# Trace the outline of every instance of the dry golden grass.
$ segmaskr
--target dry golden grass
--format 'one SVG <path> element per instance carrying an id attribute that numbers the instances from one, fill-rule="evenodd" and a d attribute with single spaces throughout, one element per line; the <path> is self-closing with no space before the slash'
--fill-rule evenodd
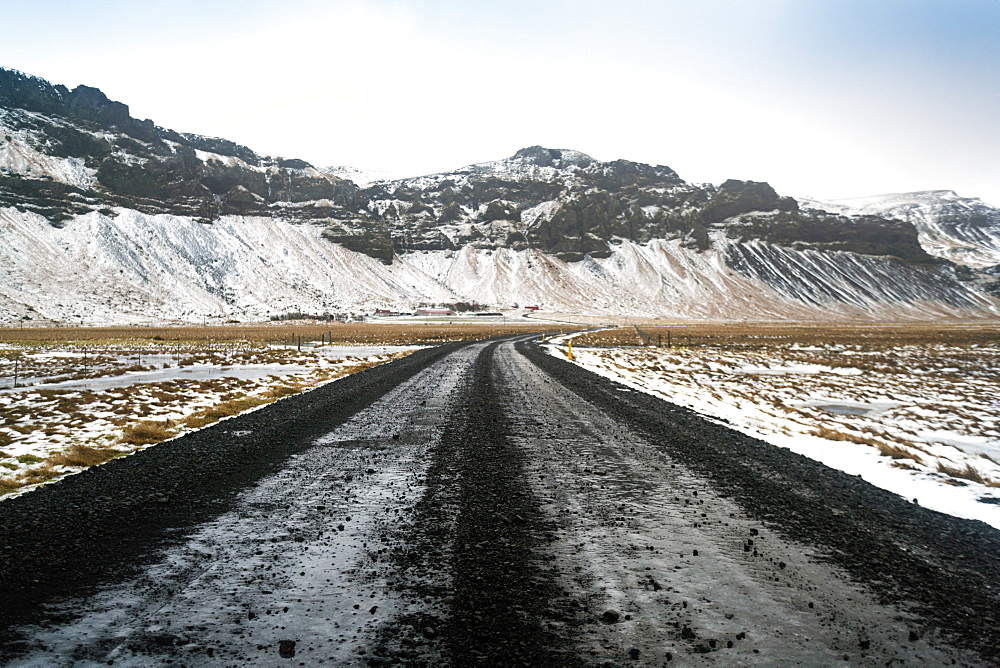
<path id="1" fill-rule="evenodd" d="M 843 327 L 765 324 L 638 326 L 653 345 L 644 347 L 634 326 L 577 336 L 576 342 L 618 347 L 622 350 L 592 351 L 605 367 L 613 371 L 617 363 L 635 366 L 635 371 L 655 375 L 679 387 L 693 387 L 702 401 L 718 395 L 712 388 L 721 388 L 727 402 L 738 409 L 747 399 L 758 408 L 771 405 L 799 423 L 801 431 L 829 440 L 862 444 L 876 449 L 894 467 L 919 471 L 939 471 L 946 474 L 940 481 L 959 486 L 965 480 L 1000 488 L 1000 477 L 992 470 L 996 461 L 988 456 L 971 460 L 960 452 L 939 467 L 938 449 L 920 443 L 921 437 L 914 424 L 962 433 L 981 434 L 993 427 L 996 410 L 997 362 L 1000 351 L 1000 323 L 857 326 Z M 820 407 L 788 406 L 792 399 L 812 396 L 835 397 L 842 401 L 869 402 L 893 401 L 898 404 L 878 416 L 828 417 Z M 783 432 L 782 424 L 769 426 Z M 801 373 L 780 371 L 799 368 Z M 771 374 L 756 368 L 777 370 Z M 671 347 L 666 347 L 669 328 Z"/>
<path id="2" fill-rule="evenodd" d="M 924 461 L 917 455 L 902 447 L 883 443 L 879 443 L 876 447 L 878 448 L 880 455 L 889 457 L 894 460 L 909 459 L 921 464 Z"/>
<path id="3" fill-rule="evenodd" d="M 408 324 L 389 323 L 267 324 L 209 326 L 145 327 L 53 327 L 20 329 L 12 328 L 0 328 L 0 341 L 7 341 L 39 344 L 43 343 L 76 341 L 87 342 L 141 340 L 156 342 L 224 342 L 297 343 L 300 336 L 303 343 L 325 341 L 340 344 L 431 344 L 454 340 L 474 340 L 504 335 L 535 332 L 554 331 L 558 327 L 537 323 L 512 325 L 491 323 L 487 324 L 467 323 L 417 323 Z"/>
<path id="4" fill-rule="evenodd" d="M 73 467 L 87 467 L 97 465 L 126 454 L 124 451 L 108 447 L 96 447 L 80 444 L 76 444 L 65 451 L 49 457 L 48 461 L 50 465 Z"/>
<path id="5" fill-rule="evenodd" d="M 302 387 L 298 385 L 279 385 L 269 389 L 265 394 L 266 397 L 275 399 L 295 394 L 301 391 Z"/>
<path id="6" fill-rule="evenodd" d="M 919 455 L 900 445 L 891 444 L 869 436 L 851 434 L 823 426 L 821 426 L 811 432 L 814 435 L 828 440 L 857 443 L 858 444 L 872 446 L 878 449 L 880 455 L 888 457 L 894 460 L 908 459 L 918 463 L 924 463 Z M 907 445 L 922 451 L 918 445 L 908 442 Z M 892 438 L 886 434 L 881 434 L 885 437 Z"/>
<path id="7" fill-rule="evenodd" d="M 225 401 L 214 406 L 199 410 L 183 419 L 183 425 L 189 428 L 200 428 L 224 418 L 239 414 L 252 408 L 268 403 L 268 400 L 262 397 L 243 397 L 243 398 Z"/>
<path id="8" fill-rule="evenodd" d="M 868 325 L 834 326 L 761 323 L 763 324 L 689 324 L 642 326 L 640 331 L 649 336 L 651 344 L 667 345 L 668 337 L 672 346 L 704 345 L 750 347 L 769 345 L 862 345 L 866 346 L 946 344 L 958 346 L 979 345 L 1000 345 L 1000 322 L 984 323 Z M 576 338 L 577 345 L 614 346 L 642 346 L 642 339 L 634 325 L 585 334 Z"/>
<path id="9" fill-rule="evenodd" d="M 134 445 L 145 445 L 159 442 L 175 436 L 168 421 L 143 421 L 126 426 L 123 430 L 121 442 Z"/>
<path id="10" fill-rule="evenodd" d="M 996 483 L 985 476 L 977 469 L 970 464 L 968 464 L 963 468 L 949 466 L 939 461 L 937 467 L 937 471 L 953 478 L 967 480 L 993 487 L 1000 486 L 1000 483 Z"/>
<path id="11" fill-rule="evenodd" d="M 0 477 L 0 496 L 12 493 L 24 487 L 43 483 L 62 476 L 64 472 L 58 470 L 54 467 L 85 468 L 103 463 L 128 453 L 110 447 L 92 446 L 77 444 L 68 449 L 44 459 L 30 454 L 17 457 L 18 462 L 32 467 L 14 476 L 8 477 Z"/>
<path id="12" fill-rule="evenodd" d="M 46 463 L 44 465 L 30 469 L 18 476 L 17 481 L 20 481 L 22 485 L 31 485 L 46 482 L 63 474 L 54 469 L 51 464 Z"/>
<path id="13" fill-rule="evenodd" d="M 849 442 L 877 447 L 884 446 L 882 442 L 870 437 L 848 433 L 833 429 L 824 426 L 820 426 L 812 431 L 812 435 L 818 436 L 827 440 Z"/>
<path id="14" fill-rule="evenodd" d="M 199 429 L 219 420 L 219 417 L 212 417 L 202 414 L 196 414 L 198 413 L 185 417 L 182 421 L 183 426 L 192 429 Z"/>
<path id="15" fill-rule="evenodd" d="M 204 380 L 178 379 L 129 387 L 109 387 L 99 391 L 39 389 L 36 396 L 27 395 L 22 403 L 4 409 L 2 419 L 12 429 L 0 431 L 0 445 L 18 443 L 45 435 L 50 442 L 62 441 L 63 451 L 26 453 L 0 464 L 3 482 L 0 495 L 52 479 L 67 469 L 80 469 L 100 464 L 145 445 L 155 444 L 175 436 L 178 432 L 201 427 L 299 392 L 324 381 L 368 368 L 406 353 L 400 353 L 367 361 L 356 360 L 343 366 L 317 367 L 310 372 L 281 380 L 274 376 L 253 380 L 222 377 Z M 98 423 L 117 439 L 116 446 L 74 442 L 86 425 Z M 192 411 L 191 402 L 203 400 L 204 395 L 223 397 L 218 404 L 197 411 L 185 418 L 180 426 L 168 420 L 158 420 L 154 417 Z M 258 363 L 263 355 L 299 360 L 297 350 L 262 346 L 249 354 Z M 219 356 L 229 363 L 230 354 L 228 350 L 223 356 L 203 352 L 192 355 L 193 360 L 218 362 Z M 137 423 L 135 415 L 151 416 Z M 9 459 L 4 452 L 0 458 Z"/>

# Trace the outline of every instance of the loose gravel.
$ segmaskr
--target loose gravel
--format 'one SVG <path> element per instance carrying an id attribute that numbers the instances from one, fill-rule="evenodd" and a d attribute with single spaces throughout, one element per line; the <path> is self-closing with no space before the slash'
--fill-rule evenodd
<path id="1" fill-rule="evenodd" d="M 446 346 L 420 352 L 0 504 L 0 660 L 73 664 L 68 642 L 86 629 L 87 661 L 140 666 L 151 657 L 191 665 L 273 665 L 283 660 L 306 665 L 863 665 L 991 665 L 1000 661 L 993 635 L 1000 626 L 1000 533 L 988 526 L 935 513 L 854 478 L 548 356 L 524 338 Z M 124 591 L 135 608 L 108 625 L 107 604 Z"/>
<path id="2" fill-rule="evenodd" d="M 47 603 L 93 591 L 96 586 L 135 573 L 139 565 L 153 562 L 163 547 L 175 543 L 195 527 L 227 511 L 242 490 L 282 468 L 286 460 L 408 378 L 454 351 L 459 343 L 419 351 L 403 359 L 362 372 L 134 454 L 85 471 L 28 494 L 0 503 L 0 642 L 0 658 L 21 648 L 12 626 L 36 621 L 57 622 L 45 609 Z"/>

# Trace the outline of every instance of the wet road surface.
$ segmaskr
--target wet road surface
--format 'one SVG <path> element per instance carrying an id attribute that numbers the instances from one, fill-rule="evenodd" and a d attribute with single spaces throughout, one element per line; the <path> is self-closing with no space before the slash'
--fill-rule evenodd
<path id="1" fill-rule="evenodd" d="M 200 484 L 183 489 L 176 459 L 135 456 L 128 468 L 67 481 L 0 506 L 5 527 L 33 512 L 35 530 L 6 532 L 0 544 L 0 592 L 18 603 L 3 621 L 0 654 L 9 665 L 322 665 L 341 666 L 402 665 L 988 665 L 1000 659 L 993 638 L 999 608 L 1000 536 L 990 527 L 929 512 L 851 478 L 550 358 L 522 339 L 452 346 L 423 352 L 328 390 L 225 423 L 191 444 L 189 468 L 210 448 L 230 458 L 206 463 Z M 62 539 L 58 523 L 39 539 L 43 515 L 67 507 L 94 522 L 97 540 L 63 527 L 70 557 L 50 545 Z M 147 480 L 133 517 L 114 503 Z M 224 485 L 227 467 L 246 470 Z M 38 583 L 24 584 L 33 562 Z M 178 441 L 145 451 L 177 449 Z"/>

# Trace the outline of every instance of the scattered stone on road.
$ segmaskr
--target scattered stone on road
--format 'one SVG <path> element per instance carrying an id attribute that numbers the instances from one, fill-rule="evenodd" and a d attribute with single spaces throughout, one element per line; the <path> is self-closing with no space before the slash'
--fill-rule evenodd
<path id="1" fill-rule="evenodd" d="M 116 461 L 0 505 L 0 661 L 7 665 L 275 665 L 277 659 L 341 666 L 498 665 L 588 666 L 712 662 L 719 664 L 994 665 L 1000 661 L 1000 587 L 1000 532 L 979 523 L 947 517 L 640 392 L 620 392 L 620 386 L 543 352 L 524 338 L 432 348 Z"/>

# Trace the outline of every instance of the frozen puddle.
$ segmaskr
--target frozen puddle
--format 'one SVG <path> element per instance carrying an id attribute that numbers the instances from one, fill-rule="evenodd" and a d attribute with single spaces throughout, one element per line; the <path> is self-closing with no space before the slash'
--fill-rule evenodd
<path id="1" fill-rule="evenodd" d="M 868 402 L 863 402 L 834 399 L 817 399 L 808 401 L 790 404 L 799 408 L 816 408 L 829 413 L 848 416 L 877 417 L 890 410 L 905 405 L 901 402 L 888 401 Z"/>
<path id="2" fill-rule="evenodd" d="M 269 364 L 260 365 L 231 365 L 227 366 L 209 365 L 198 365 L 189 367 L 160 369 L 155 371 L 133 372 L 116 376 L 39 384 L 13 389 L 9 388 L 0 392 L 19 392 L 43 390 L 103 390 L 137 384 L 163 382 L 175 380 L 205 380 L 225 377 L 246 380 L 257 380 L 270 376 L 282 376 L 313 371 L 315 366 Z"/>
<path id="3" fill-rule="evenodd" d="M 874 412 L 874 408 L 865 407 L 851 406 L 835 404 L 818 404 L 816 407 L 831 413 L 843 415 L 868 416 Z"/>
<path id="4" fill-rule="evenodd" d="M 55 617 L 78 617 L 68 624 L 21 629 L 34 647 L 24 658 L 9 665 L 24 666 L 147 666 L 153 663 L 244 665 L 272 665 L 283 659 L 338 666 L 364 665 L 365 648 L 372 648 L 379 629 L 408 607 L 393 590 L 392 572 L 384 559 L 394 524 L 405 521 L 424 489 L 428 452 L 440 439 L 435 425 L 445 422 L 449 395 L 461 378 L 461 368 L 448 359 L 421 372 L 289 461 L 282 470 L 245 492 L 232 510 L 198 529 L 184 544 L 168 549 L 160 562 L 127 583 L 110 588 L 89 599 L 70 601 L 51 611 Z"/>
<path id="5" fill-rule="evenodd" d="M 0 393 L 8 393 L 43 390 L 88 390 L 97 391 L 146 383 L 166 382 L 176 380 L 208 380 L 222 378 L 235 378 L 243 380 L 258 380 L 270 376 L 280 377 L 313 371 L 325 364 L 340 363 L 350 358 L 361 359 L 373 356 L 415 351 L 423 346 L 331 346 L 311 346 L 310 352 L 318 357 L 315 364 L 285 364 L 277 363 L 255 364 L 198 364 L 180 367 L 174 366 L 148 371 L 127 372 L 121 375 L 46 383 L 44 377 L 23 377 L 19 387 L 0 389 Z M 116 357 L 118 362 L 134 361 L 138 364 L 153 365 L 174 365 L 181 355 L 161 355 L 149 354 L 140 356 Z M 82 354 L 57 355 L 80 357 Z M 57 357 L 54 353 L 48 357 Z M 38 359 L 44 356 L 34 355 Z"/>

